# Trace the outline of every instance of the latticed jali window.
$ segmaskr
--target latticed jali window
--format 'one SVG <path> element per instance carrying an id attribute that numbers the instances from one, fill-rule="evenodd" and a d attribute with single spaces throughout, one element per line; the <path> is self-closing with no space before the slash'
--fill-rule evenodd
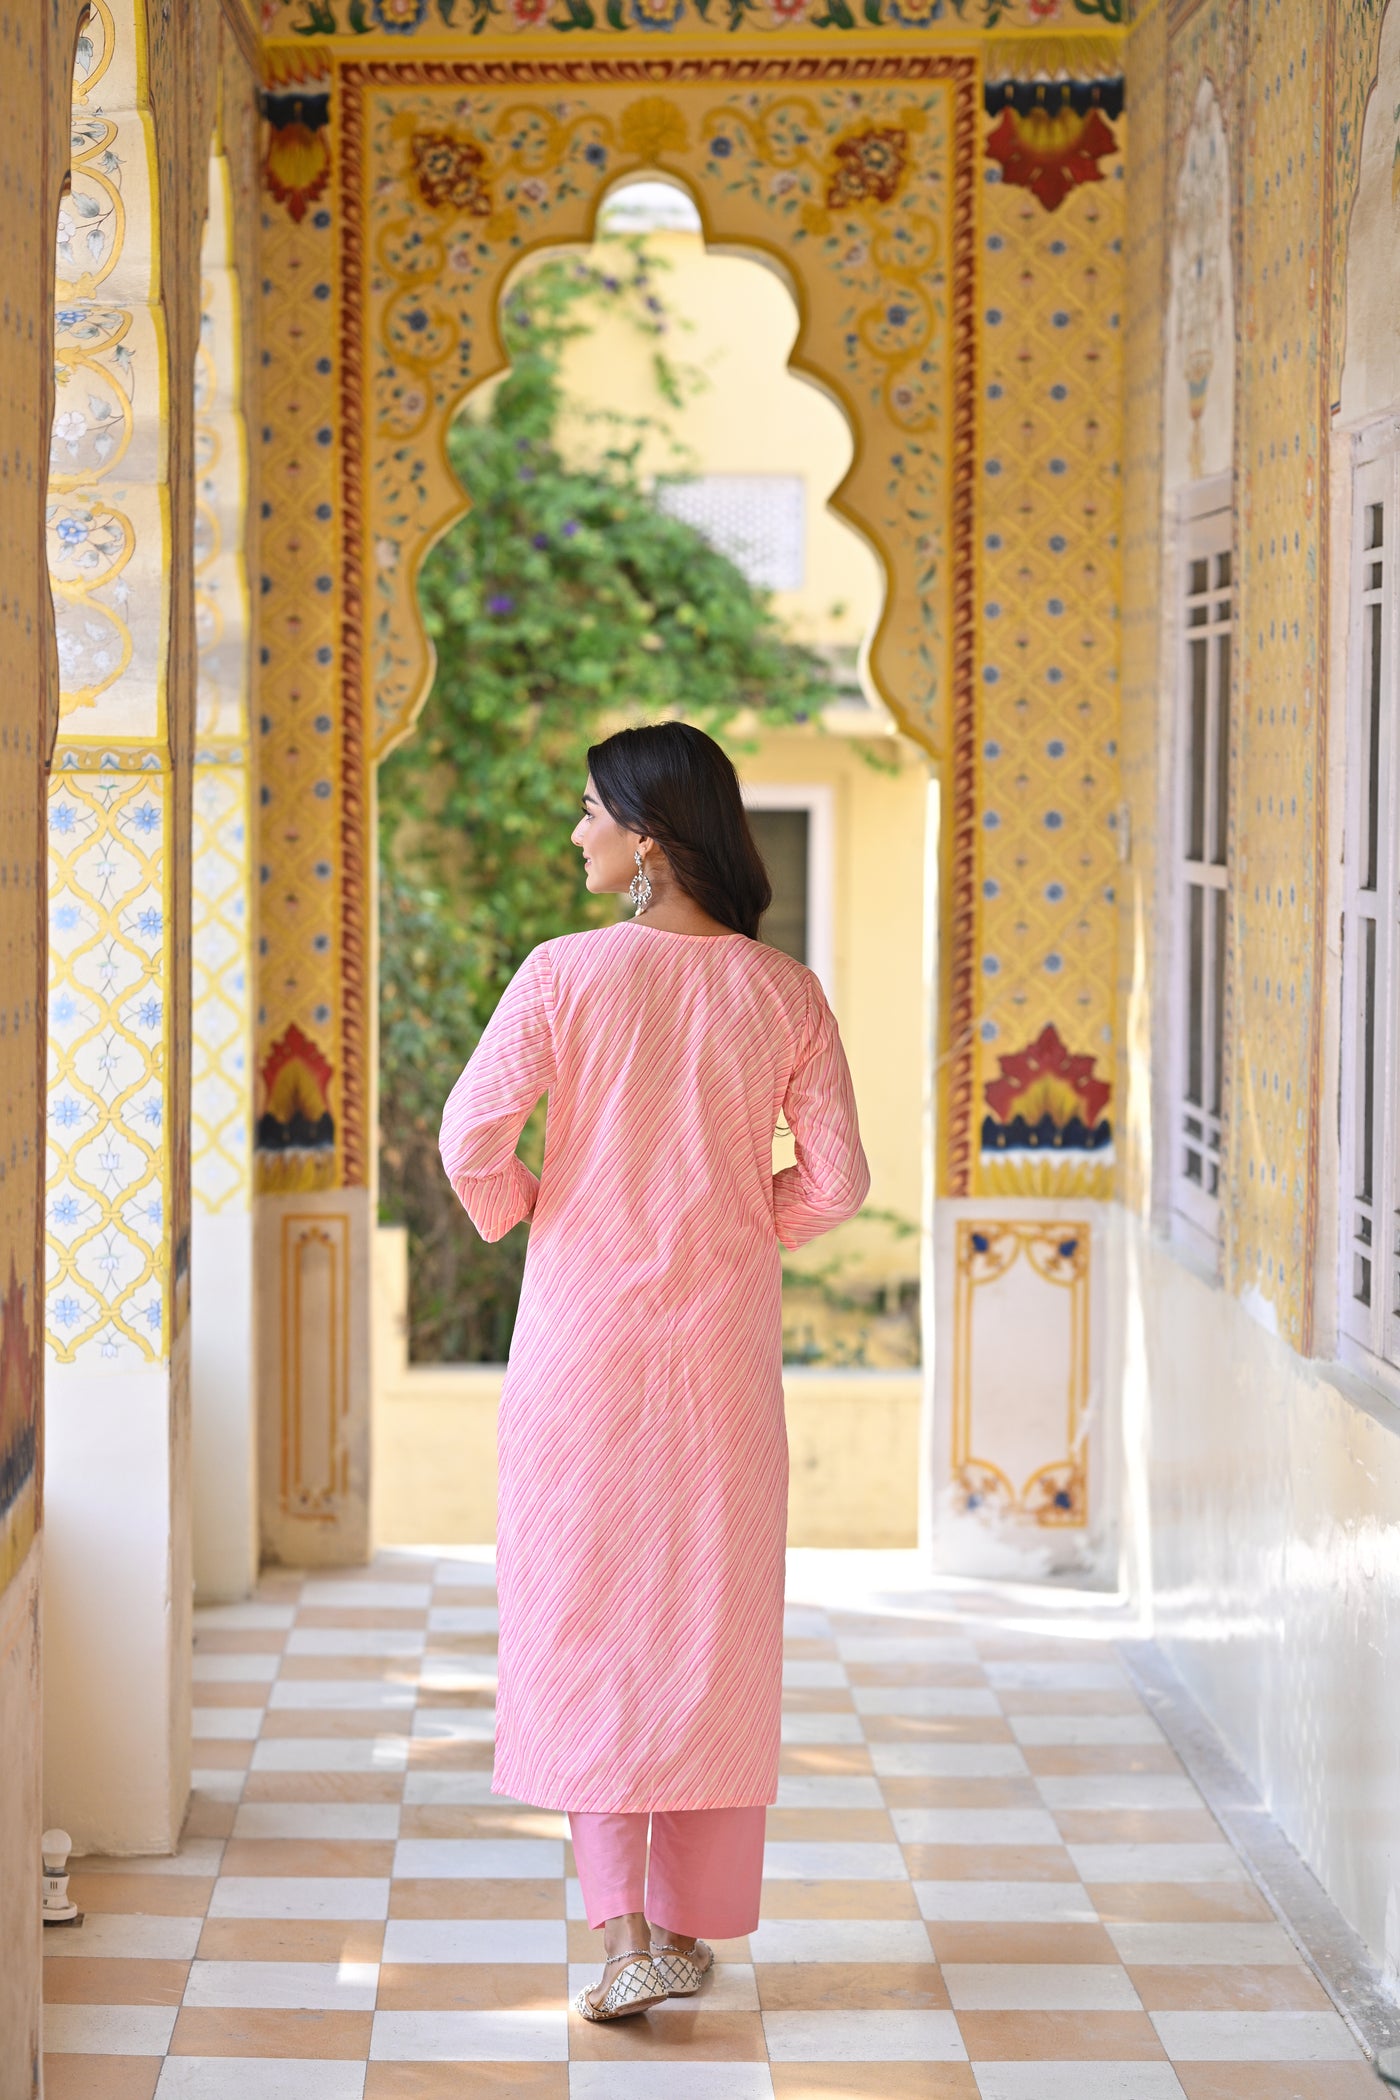
<path id="1" fill-rule="evenodd" d="M 1204 483 L 1187 493 L 1183 508 L 1178 591 L 1179 655 L 1176 740 L 1175 905 L 1176 960 L 1172 1025 L 1172 1208 L 1186 1235 L 1212 1253 L 1217 1239 L 1221 1172 L 1225 977 L 1229 866 L 1230 670 L 1232 617 L 1231 515 L 1226 487 Z"/>
<path id="2" fill-rule="evenodd" d="M 755 587 L 779 591 L 800 589 L 805 577 L 806 488 L 801 475 L 746 473 L 715 473 L 657 484 L 656 496 L 661 509 L 693 526 L 719 551 L 728 557 Z"/>
<path id="3" fill-rule="evenodd" d="M 1340 1325 L 1343 1335 L 1367 1354 L 1400 1364 L 1400 1134 L 1395 1095 L 1400 1076 L 1396 997 L 1400 944 L 1397 934 L 1397 896 L 1400 892 L 1400 825 L 1397 821 L 1400 751 L 1396 730 L 1395 660 L 1396 534 L 1400 516 L 1400 458 L 1393 429 L 1381 449 L 1366 447 L 1358 461 L 1354 487 L 1342 941 L 1341 1176 L 1338 1198 L 1340 1241 Z"/>

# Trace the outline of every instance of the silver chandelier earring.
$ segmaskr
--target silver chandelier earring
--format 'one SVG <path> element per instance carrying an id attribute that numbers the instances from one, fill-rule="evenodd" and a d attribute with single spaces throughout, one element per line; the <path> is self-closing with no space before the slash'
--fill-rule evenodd
<path id="1" fill-rule="evenodd" d="M 640 916 L 652 902 L 653 888 L 646 873 L 642 855 L 639 849 L 634 854 L 637 871 L 629 886 L 629 893 L 634 905 L 634 917 Z"/>

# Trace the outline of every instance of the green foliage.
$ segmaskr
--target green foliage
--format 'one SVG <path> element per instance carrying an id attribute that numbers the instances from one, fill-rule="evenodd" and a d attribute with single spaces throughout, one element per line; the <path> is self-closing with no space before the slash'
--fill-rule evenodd
<path id="1" fill-rule="evenodd" d="M 862 1248 L 846 1235 L 838 1251 L 813 1264 L 809 1259 L 783 1261 L 783 1351 L 785 1363 L 846 1368 L 915 1368 L 920 1362 L 919 1282 L 915 1276 L 873 1284 L 866 1278 L 868 1247 Z M 883 1228 L 894 1245 L 916 1240 L 919 1227 L 891 1209 L 868 1205 L 858 1214 L 861 1226 Z"/>
<path id="2" fill-rule="evenodd" d="M 609 243 L 603 261 L 547 262 L 511 291 L 501 317 L 511 368 L 482 413 L 461 416 L 449 437 L 449 457 L 473 504 L 424 565 L 419 595 L 439 669 L 415 737 L 381 767 L 381 1215 L 410 1227 L 410 1348 L 415 1358 L 500 1360 L 508 1342 L 523 1253 L 523 1229 L 487 1249 L 469 1226 L 436 1162 L 440 1107 L 510 976 L 538 942 L 616 917 L 617 900 L 590 898 L 569 835 L 578 815 L 588 747 L 618 723 L 681 715 L 733 744 L 741 715 L 771 724 L 817 717 L 833 695 L 823 660 L 787 639 L 764 596 L 692 529 L 660 511 L 638 468 L 644 425 L 599 426 L 599 455 L 585 464 L 559 451 L 564 346 L 605 312 L 621 312 L 652 341 L 659 391 L 676 404 L 691 381 L 667 351 L 672 325 L 645 240 Z"/>

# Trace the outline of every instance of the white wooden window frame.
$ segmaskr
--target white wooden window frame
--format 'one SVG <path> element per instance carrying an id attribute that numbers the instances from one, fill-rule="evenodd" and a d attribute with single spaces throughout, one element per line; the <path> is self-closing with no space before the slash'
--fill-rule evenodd
<path id="1" fill-rule="evenodd" d="M 1168 1159 L 1172 1236 L 1213 1266 L 1218 1253 L 1224 1102 L 1223 1086 L 1225 969 L 1229 891 L 1228 791 L 1231 675 L 1236 594 L 1230 481 L 1226 474 L 1193 484 L 1180 495 L 1173 594 L 1176 636 L 1172 750 L 1171 962 Z M 1193 915 L 1200 916 L 1199 935 L 1193 943 Z M 1197 770 L 1197 735 L 1204 742 Z"/>
<path id="2" fill-rule="evenodd" d="M 1400 1366 L 1400 1113 L 1395 1096 L 1400 1077 L 1400 1020 L 1397 1016 L 1397 971 L 1400 965 L 1400 724 L 1397 720 L 1396 622 L 1400 601 L 1400 429 L 1391 420 L 1357 439 L 1352 490 L 1341 944 L 1342 958 L 1337 1300 L 1339 1349 L 1343 1359 L 1394 1389 L 1394 1370 Z"/>
<path id="3" fill-rule="evenodd" d="M 835 839 L 834 791 L 830 785 L 752 783 L 743 787 L 743 799 L 748 808 L 756 810 L 804 810 L 809 814 L 806 905 L 808 965 L 816 974 L 829 1001 L 835 1006 L 834 957 Z"/>

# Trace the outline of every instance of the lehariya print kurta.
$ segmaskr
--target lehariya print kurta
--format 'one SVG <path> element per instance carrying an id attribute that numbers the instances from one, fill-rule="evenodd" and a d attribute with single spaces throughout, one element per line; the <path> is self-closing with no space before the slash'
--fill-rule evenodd
<path id="1" fill-rule="evenodd" d="M 488 1241 L 530 1217 L 529 1249 L 499 1416 L 499 1679 L 494 1790 L 537 1806 L 602 1812 L 760 1805 L 777 1795 L 788 1462 L 783 1408 L 779 1243 L 793 1249 L 859 1210 L 869 1186 L 849 1072 L 833 1017 L 816 976 L 786 954 L 741 935 L 697 937 L 630 922 L 544 942 L 521 964 L 445 1106 L 440 1149 L 452 1186 Z M 526 1116 L 549 1094 L 540 1180 L 514 1154 Z M 796 1165 L 773 1175 L 771 1145 L 780 1115 L 794 1134 Z"/>

